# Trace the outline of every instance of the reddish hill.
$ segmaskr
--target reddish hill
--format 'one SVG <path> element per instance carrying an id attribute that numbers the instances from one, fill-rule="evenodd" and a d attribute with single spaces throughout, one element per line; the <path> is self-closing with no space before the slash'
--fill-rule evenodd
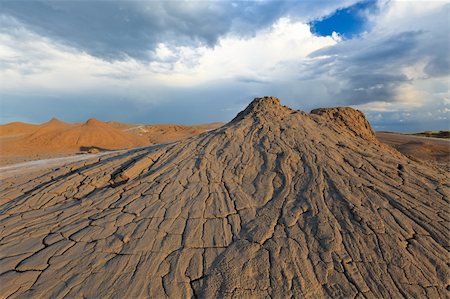
<path id="1" fill-rule="evenodd" d="M 2 144 L 2 156 L 15 155 L 28 155 L 62 153 L 75 153 L 81 150 L 94 147 L 99 149 L 112 150 L 136 147 L 148 144 L 145 139 L 140 137 L 114 128 L 104 122 L 93 119 L 81 124 L 69 124 L 53 118 L 51 121 L 38 126 L 30 134 L 25 134 L 20 138 L 12 140 L 5 140 Z"/>
<path id="2" fill-rule="evenodd" d="M 84 123 L 66 123 L 54 118 L 47 122 L 39 125 L 28 124 L 16 122 L 0 126 L 0 164 L 12 164 L 30 160 L 50 158 L 68 155 L 91 149 L 106 150 L 112 150 L 130 148 L 154 144 L 171 142 L 191 137 L 216 128 L 222 125 L 222 123 L 215 123 L 189 126 L 168 124 L 156 125 L 142 125 L 113 122 L 104 122 L 94 119 L 90 119 Z"/>
<path id="3" fill-rule="evenodd" d="M 37 125 L 20 122 L 14 122 L 3 125 L 0 125 L 0 137 L 8 136 L 9 137 L 26 134 L 29 134 L 33 132 L 38 129 L 40 125 Z"/>

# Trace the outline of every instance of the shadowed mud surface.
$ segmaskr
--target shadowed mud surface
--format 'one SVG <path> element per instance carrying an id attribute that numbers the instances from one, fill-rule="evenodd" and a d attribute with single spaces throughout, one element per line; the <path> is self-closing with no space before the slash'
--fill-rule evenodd
<path id="1" fill-rule="evenodd" d="M 448 281 L 448 190 L 449 174 L 442 169 L 409 160 L 393 149 L 378 142 L 362 113 L 349 108 L 318 109 L 309 114 L 281 106 L 276 98 L 257 98 L 230 123 L 218 129 L 177 143 L 116 153 L 77 162 L 57 168 L 4 176 L 1 184 L 0 221 L 0 292 L 2 297 L 18 297 L 176 298 L 189 297 L 222 298 L 235 297 L 378 298 L 385 297 L 446 298 Z"/>
<path id="2" fill-rule="evenodd" d="M 448 139 L 419 136 L 380 132 L 376 134 L 377 137 L 380 141 L 393 147 L 411 159 L 434 163 L 450 171 L 450 140 Z"/>

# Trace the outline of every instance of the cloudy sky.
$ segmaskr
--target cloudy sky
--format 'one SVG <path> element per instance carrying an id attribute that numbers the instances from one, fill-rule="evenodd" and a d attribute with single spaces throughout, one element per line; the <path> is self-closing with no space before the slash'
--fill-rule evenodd
<path id="1" fill-rule="evenodd" d="M 87 1 L 42 1 L 0 0 L 0 122 L 22 121 L 37 123 L 56 117 L 69 122 L 79 122 L 91 117 L 135 123 L 200 123 L 230 120 L 256 96 L 275 95 L 286 105 L 306 111 L 319 107 L 350 106 L 363 110 L 377 130 L 411 131 L 449 129 L 450 96 L 449 91 L 450 47 L 449 28 L 450 3 L 445 1 L 359 1 L 355 0 L 333 1 Z"/>

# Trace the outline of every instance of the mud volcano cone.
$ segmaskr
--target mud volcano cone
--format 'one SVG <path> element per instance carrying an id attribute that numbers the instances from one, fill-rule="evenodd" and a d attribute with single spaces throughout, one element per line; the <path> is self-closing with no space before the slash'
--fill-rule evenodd
<path id="1" fill-rule="evenodd" d="M 135 150 L 68 165 L 55 170 L 18 176 L 1 185 L 0 296 L 39 298 L 43 297 L 132 298 L 180 298 L 189 297 L 212 298 L 356 298 L 446 298 L 448 281 L 448 172 L 407 159 L 396 151 L 378 142 L 363 114 L 350 108 L 318 109 L 309 114 L 282 106 L 274 96 L 256 99 L 232 121 L 223 127 L 177 143 Z"/>

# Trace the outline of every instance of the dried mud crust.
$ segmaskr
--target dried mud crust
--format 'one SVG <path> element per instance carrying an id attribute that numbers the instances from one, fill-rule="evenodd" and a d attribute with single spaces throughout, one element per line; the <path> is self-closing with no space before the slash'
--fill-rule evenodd
<path id="1" fill-rule="evenodd" d="M 181 298 L 188 297 L 211 298 L 290 298 L 384 298 L 415 297 L 448 298 L 448 190 L 449 174 L 443 170 L 410 160 L 372 138 L 370 126 L 363 133 L 347 126 L 348 117 L 361 119 L 358 111 L 350 110 L 308 114 L 281 106 L 276 98 L 258 98 L 226 126 L 175 144 L 129 151 L 42 171 L 3 178 L 1 185 L 0 220 L 0 296 L 14 298 L 96 297 L 135 298 Z"/>

